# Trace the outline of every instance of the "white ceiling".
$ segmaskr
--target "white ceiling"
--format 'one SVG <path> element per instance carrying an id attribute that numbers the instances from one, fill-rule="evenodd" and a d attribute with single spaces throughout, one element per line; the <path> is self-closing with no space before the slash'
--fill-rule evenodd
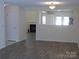
<path id="1" fill-rule="evenodd" d="M 5 0 L 5 3 L 13 4 L 25 6 L 43 6 L 45 5 L 39 3 L 41 2 L 52 1 L 57 1 L 65 3 L 61 6 L 78 6 L 79 4 L 79 0 Z"/>

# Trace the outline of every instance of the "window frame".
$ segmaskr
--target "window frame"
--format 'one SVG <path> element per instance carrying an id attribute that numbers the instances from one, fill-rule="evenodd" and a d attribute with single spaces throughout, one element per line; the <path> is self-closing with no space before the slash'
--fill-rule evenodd
<path id="1" fill-rule="evenodd" d="M 69 26 L 70 24 L 69 25 L 70 21 L 70 18 L 67 25 L 66 23 L 65 25 L 64 21 L 65 19 L 63 18 L 67 17 L 71 18 L 68 16 L 55 16 L 55 25 L 60 26 Z M 57 17 L 61 17 L 61 25 L 57 25 L 56 22 L 57 18 L 56 20 Z"/>

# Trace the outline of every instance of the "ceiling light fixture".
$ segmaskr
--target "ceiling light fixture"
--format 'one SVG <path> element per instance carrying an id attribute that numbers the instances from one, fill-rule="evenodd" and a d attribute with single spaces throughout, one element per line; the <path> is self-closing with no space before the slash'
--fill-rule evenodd
<path id="1" fill-rule="evenodd" d="M 51 9 L 55 9 L 56 7 L 53 3 L 52 1 L 51 5 L 49 5 L 50 10 Z"/>
<path id="2" fill-rule="evenodd" d="M 62 2 L 54 1 L 50 1 L 48 2 L 42 2 L 42 4 L 48 5 L 50 9 L 52 9 L 56 8 L 56 5 L 62 4 Z"/>
<path id="3" fill-rule="evenodd" d="M 52 5 L 48 7 L 51 9 L 55 9 L 57 7 Z"/>

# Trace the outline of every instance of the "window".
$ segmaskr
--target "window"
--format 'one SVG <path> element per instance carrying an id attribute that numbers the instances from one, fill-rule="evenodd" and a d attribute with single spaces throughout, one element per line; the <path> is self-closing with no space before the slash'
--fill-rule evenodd
<path id="1" fill-rule="evenodd" d="M 57 25 L 61 25 L 68 26 L 69 24 L 69 17 L 67 17 L 57 16 L 56 19 L 55 24 Z"/>
<path id="2" fill-rule="evenodd" d="M 62 17 L 56 17 L 56 25 L 62 25 Z"/>
<path id="3" fill-rule="evenodd" d="M 46 24 L 46 16 L 42 16 L 42 24 Z"/>
<path id="4" fill-rule="evenodd" d="M 73 24 L 73 18 L 69 16 L 61 16 L 49 15 L 43 15 L 41 19 L 41 24 L 45 24 L 43 25 L 47 24 L 48 25 L 52 25 L 63 26 L 61 25 L 65 26 L 68 26 Z"/>
<path id="5" fill-rule="evenodd" d="M 65 26 L 69 25 L 69 17 L 64 17 L 63 21 L 63 25 L 67 25 Z"/>

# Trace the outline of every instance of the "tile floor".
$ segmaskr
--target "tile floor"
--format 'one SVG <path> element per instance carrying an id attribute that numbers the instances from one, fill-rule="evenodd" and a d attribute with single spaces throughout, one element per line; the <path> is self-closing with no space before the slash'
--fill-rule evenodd
<path id="1" fill-rule="evenodd" d="M 63 42 L 65 43 L 60 42 L 56 42 L 42 41 L 34 41 L 30 43 L 32 44 L 28 43 L 26 42 L 28 41 L 21 41 L 23 42 L 19 42 L 12 45 L 10 45 L 5 48 L 1 50 L 0 51 L 0 59 L 79 59 L 79 50 L 76 43 L 67 43 Z"/>

